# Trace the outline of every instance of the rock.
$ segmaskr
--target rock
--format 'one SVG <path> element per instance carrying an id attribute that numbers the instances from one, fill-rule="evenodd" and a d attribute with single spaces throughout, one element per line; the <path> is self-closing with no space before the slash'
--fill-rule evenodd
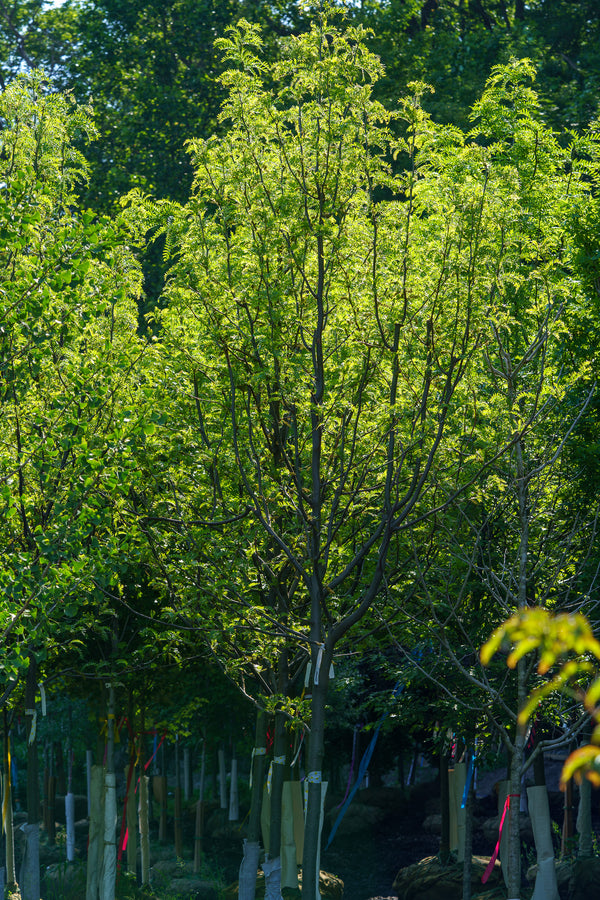
<path id="1" fill-rule="evenodd" d="M 88 810 L 87 807 L 87 795 L 74 794 L 75 808 L 75 819 L 87 819 Z M 65 796 L 56 794 L 54 809 L 55 821 L 64 824 L 66 823 L 65 800 Z"/>
<path id="2" fill-rule="evenodd" d="M 598 895 L 598 886 L 600 883 L 600 858 L 595 857 L 577 859 L 572 863 L 569 883 L 568 900 L 590 900 Z"/>
<path id="3" fill-rule="evenodd" d="M 229 821 L 228 816 L 228 810 L 217 809 L 206 819 L 204 830 L 204 834 L 208 836 L 223 838 L 233 838 L 237 835 L 239 827 L 239 823 Z"/>
<path id="4" fill-rule="evenodd" d="M 557 883 L 561 900 L 568 900 L 570 878 L 571 876 L 571 865 L 568 861 L 564 860 L 562 861 L 556 861 L 555 863 L 557 879 Z"/>
<path id="5" fill-rule="evenodd" d="M 482 832 L 485 839 L 493 848 L 498 840 L 499 827 L 501 816 L 497 816 L 484 820 L 481 826 Z M 521 813 L 519 819 L 521 840 L 526 844 L 533 844 L 533 832 L 530 816 Z M 507 822 L 504 823 L 506 828 Z"/>
<path id="6" fill-rule="evenodd" d="M 166 894 L 170 897 L 184 897 L 188 898 L 193 897 L 197 900 L 216 900 L 220 895 L 221 885 L 212 881 L 207 881 L 198 877 L 189 876 L 171 880 L 168 884 Z"/>
<path id="7" fill-rule="evenodd" d="M 167 877 L 174 877 L 180 868 L 177 858 L 176 858 L 171 855 L 170 858 L 159 859 L 154 862 L 151 868 L 151 874 Z"/>
<path id="8" fill-rule="evenodd" d="M 413 865 L 400 870 L 392 886 L 398 896 L 398 900 L 462 900 L 463 863 L 456 863 L 443 867 L 437 857 L 428 857 Z M 482 891 L 481 878 L 490 859 L 482 857 L 474 857 L 472 861 L 472 895 Z M 485 886 L 486 892 L 500 884 L 501 876 L 500 864 L 496 861 L 494 868 Z"/>
<path id="9" fill-rule="evenodd" d="M 506 900 L 506 889 L 503 884 L 495 886 L 494 888 L 473 894 L 471 900 Z"/>
<path id="10" fill-rule="evenodd" d="M 441 814 L 434 814 L 427 816 L 423 823 L 422 827 L 425 832 L 436 835 L 441 835 L 441 829 L 442 819 Z"/>
<path id="11" fill-rule="evenodd" d="M 380 806 L 354 802 L 348 809 L 338 828 L 338 834 L 348 836 L 364 831 L 365 827 L 372 827 L 383 821 L 386 817 L 387 811 Z M 337 817 L 338 812 L 337 808 L 332 810 L 328 815 L 331 827 Z"/>
<path id="12" fill-rule="evenodd" d="M 43 874 L 44 889 L 43 896 L 47 895 L 54 897 L 68 898 L 85 897 L 86 891 L 86 868 L 82 863 L 78 862 L 69 863 L 64 861 L 47 866 Z"/>

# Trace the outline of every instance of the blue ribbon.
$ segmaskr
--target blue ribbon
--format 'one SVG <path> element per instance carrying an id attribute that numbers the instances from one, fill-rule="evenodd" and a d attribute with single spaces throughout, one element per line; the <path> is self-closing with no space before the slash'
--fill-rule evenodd
<path id="1" fill-rule="evenodd" d="M 373 753 L 378 737 L 380 729 L 390 710 L 386 710 L 381 717 L 376 727 L 372 738 L 361 760 L 355 783 L 348 795 L 345 802 L 340 810 L 329 835 L 327 843 L 324 850 L 328 849 L 339 826 L 355 794 L 363 780 Z M 404 686 L 398 682 L 394 688 L 392 695 L 394 699 L 398 698 L 402 691 Z"/>

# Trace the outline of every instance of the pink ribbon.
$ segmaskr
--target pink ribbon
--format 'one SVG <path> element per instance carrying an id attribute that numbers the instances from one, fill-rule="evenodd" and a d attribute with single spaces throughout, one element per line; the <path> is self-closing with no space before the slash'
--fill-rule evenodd
<path id="1" fill-rule="evenodd" d="M 520 798 L 520 794 L 508 794 L 506 798 L 499 826 L 499 836 L 492 856 L 481 878 L 482 883 L 485 884 L 489 878 L 491 873 L 494 869 L 495 863 L 499 853 L 503 827 L 506 814 L 510 807 L 510 801 L 511 797 Z"/>

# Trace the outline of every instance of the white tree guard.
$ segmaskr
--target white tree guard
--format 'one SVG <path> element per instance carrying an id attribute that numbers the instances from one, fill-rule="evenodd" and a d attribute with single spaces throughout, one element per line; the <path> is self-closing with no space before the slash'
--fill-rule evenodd
<path id="1" fill-rule="evenodd" d="M 265 878 L 265 900 L 282 900 L 281 887 L 281 860 L 278 856 L 275 860 L 267 858 L 262 865 Z"/>
<path id="2" fill-rule="evenodd" d="M 238 821 L 239 817 L 238 780 L 238 773 L 237 760 L 232 758 L 231 766 L 230 789 L 229 810 L 228 821 Z"/>
<path id="3" fill-rule="evenodd" d="M 19 879 L 21 892 L 22 900 L 40 900 L 40 871 L 39 848 L 39 823 L 33 824 L 24 824 L 20 827 L 25 836 L 25 844 Z"/>
<path id="4" fill-rule="evenodd" d="M 103 771 L 101 766 L 95 765 L 91 768 L 90 779 L 90 814 L 87 861 L 86 896 L 86 900 L 98 900 L 100 879 L 100 874 L 102 863 L 104 824 L 104 808 Z"/>
<path id="5" fill-rule="evenodd" d="M 560 900 L 556 878 L 556 869 L 554 863 L 554 850 L 552 846 L 552 827 L 550 823 L 550 808 L 548 804 L 548 792 L 545 785 L 538 785 L 527 788 L 527 798 L 529 802 L 529 812 L 537 856 L 537 873 L 531 900 Z"/>
<path id="6" fill-rule="evenodd" d="M 320 805 L 319 831 L 318 836 L 317 848 L 316 871 L 317 875 L 316 882 L 316 895 L 315 900 L 320 900 L 321 897 L 319 887 L 320 875 L 321 838 L 324 819 L 324 810 L 326 791 L 327 793 L 328 782 L 320 782 L 321 786 Z M 304 801 L 305 807 L 305 814 L 306 816 L 308 782 L 305 780 L 305 797 Z"/>
<path id="7" fill-rule="evenodd" d="M 65 798 L 66 841 L 66 853 L 67 861 L 71 862 L 75 860 L 75 796 L 72 792 L 68 792 Z"/>
<path id="8" fill-rule="evenodd" d="M 257 875 L 260 855 L 260 846 L 259 842 L 252 842 L 245 839 L 243 843 L 243 856 L 239 872 L 239 885 L 238 900 L 254 900 L 255 896 Z"/>
<path id="9" fill-rule="evenodd" d="M 115 773 L 107 772 L 104 779 L 104 841 L 103 862 L 100 886 L 100 900 L 114 900 L 115 895 L 117 853 L 116 848 L 117 806 L 116 803 L 116 778 Z"/>
<path id="10" fill-rule="evenodd" d="M 298 889 L 298 866 L 302 859 L 303 845 L 303 824 L 304 826 L 302 803 L 301 786 L 299 781 L 287 781 L 283 783 L 282 802 L 281 862 L 282 868 L 281 883 L 282 887 Z"/>

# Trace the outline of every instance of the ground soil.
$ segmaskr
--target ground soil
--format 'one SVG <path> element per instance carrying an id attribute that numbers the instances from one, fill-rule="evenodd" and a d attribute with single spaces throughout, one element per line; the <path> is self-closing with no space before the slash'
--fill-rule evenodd
<path id="1" fill-rule="evenodd" d="M 439 805 L 437 784 L 428 784 L 411 789 L 411 796 L 397 788 L 360 792 L 327 850 L 322 851 L 320 868 L 341 878 L 344 883 L 343 900 L 367 900 L 396 897 L 392 885 L 400 868 L 437 853 L 439 849 L 439 837 L 422 831 L 422 822 L 426 815 Z M 211 858 L 218 862 L 218 867 L 225 882 L 236 881 L 242 851 L 241 838 L 237 841 L 225 837 L 207 842 L 207 849 Z M 336 804 L 341 798 L 332 799 L 323 829 L 324 847 L 337 813 Z"/>
<path id="2" fill-rule="evenodd" d="M 344 900 L 370 900 L 374 898 L 396 898 L 392 885 L 400 869 L 428 856 L 435 855 L 439 849 L 439 837 L 423 832 L 420 820 L 415 828 L 415 808 L 413 804 L 392 810 L 378 823 L 357 834 L 336 836 L 330 848 L 321 855 L 322 868 L 340 877 L 344 883 Z"/>

